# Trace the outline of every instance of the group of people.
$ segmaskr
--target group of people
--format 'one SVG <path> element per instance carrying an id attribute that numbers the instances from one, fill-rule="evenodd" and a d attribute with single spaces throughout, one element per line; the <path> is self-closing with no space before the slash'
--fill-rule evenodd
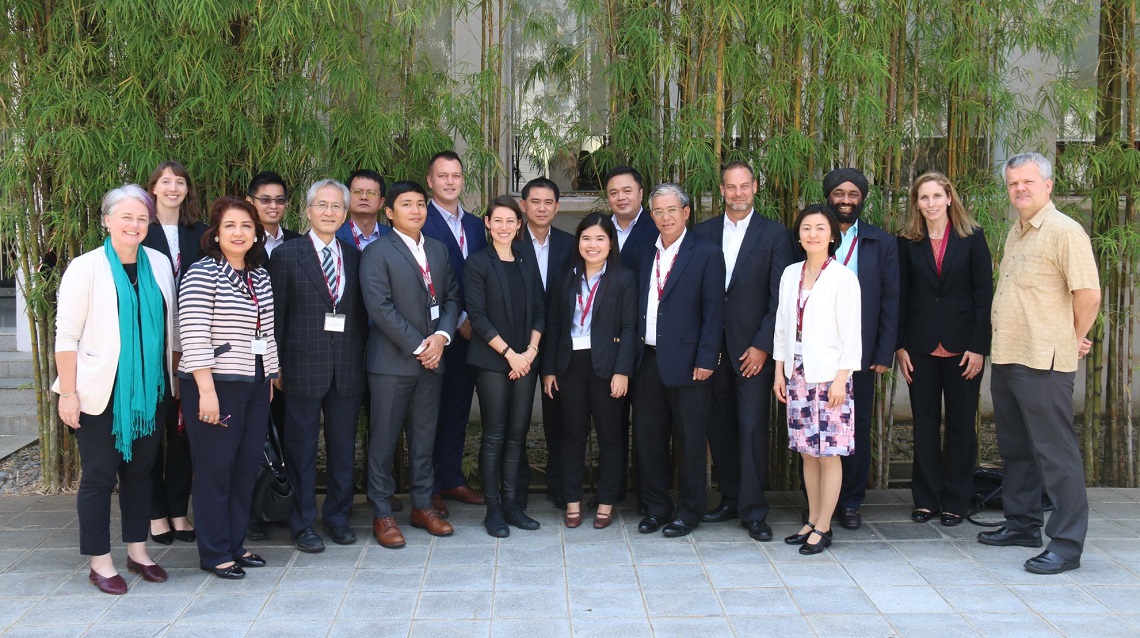
<path id="1" fill-rule="evenodd" d="M 569 529 L 583 524 L 583 478 L 591 426 L 596 433 L 599 466 L 592 527 L 609 527 L 615 503 L 626 498 L 631 423 L 640 532 L 684 537 L 701 524 L 738 520 L 755 541 L 772 540 L 766 497 L 771 396 L 787 404 L 789 448 L 801 455 L 807 506 L 800 530 L 784 539 L 804 554 L 820 553 L 833 542 L 832 521 L 857 530 L 869 472 L 874 379 L 897 363 L 909 387 L 914 420 L 913 521 L 958 525 L 966 513 L 976 450 L 975 417 L 986 355 L 991 358 L 1000 452 L 1006 467 L 1006 526 L 978 537 L 985 544 L 1040 546 L 1042 488 L 1058 508 L 1045 528 L 1052 542 L 1025 567 L 1044 574 L 1078 567 L 1088 519 L 1071 406 L 1074 372 L 1099 304 L 1099 285 L 1088 236 L 1051 204 L 1051 163 L 1034 153 L 1012 156 L 1002 169 L 1018 219 L 1010 231 L 995 293 L 987 240 L 944 175 L 929 172 L 914 181 L 905 226 L 897 238 L 860 219 L 870 186 L 861 171 L 843 167 L 823 177 L 825 202 L 805 207 L 789 230 L 754 211 L 757 177 L 748 164 L 731 162 L 720 173 L 724 213 L 690 227 L 691 196 L 677 184 L 658 184 L 645 197 L 643 177 L 633 167 L 617 166 L 604 179 L 609 213 L 588 213 L 572 235 L 553 226 L 561 193 L 546 177 L 528 181 L 519 200 L 495 197 L 481 218 L 462 208 L 463 161 L 446 150 L 430 159 L 425 188 L 412 180 L 389 185 L 371 169 L 311 184 L 305 196 L 306 235 L 281 227 L 289 192 L 281 176 L 268 171 L 255 174 L 245 198 L 219 197 L 203 225 L 186 168 L 172 161 L 159 166 L 146 187 L 116 187 L 103 198 L 104 246 L 72 260 L 60 283 L 56 344 L 60 417 L 78 437 L 83 473 L 78 499 L 82 554 L 91 556 L 90 581 L 108 594 L 127 591 L 110 555 L 110 498 L 117 482 L 129 569 L 156 583 L 168 576 L 146 553 L 147 530 L 158 543 L 197 542 L 202 569 L 230 580 L 266 563 L 244 545 L 266 533 L 249 519 L 254 484 L 269 424 L 280 426 L 294 506 L 288 525 L 298 551 L 321 552 L 316 491 L 318 440 L 323 425 L 328 490 L 320 515 L 324 534 L 338 545 L 356 542 L 349 522 L 358 418 L 362 405 L 368 420 L 366 489 L 377 543 L 386 548 L 404 547 L 393 466 L 401 433 L 407 446 L 411 525 L 438 537 L 453 534 L 445 498 L 487 507 L 483 527 L 495 538 L 540 527 L 526 512 L 530 472 L 525 449 L 535 389 L 541 387 L 548 494 Z M 481 404 L 480 494 L 467 485 L 460 465 L 474 388 Z M 711 510 L 705 488 L 708 451 L 722 496 Z M 195 525 L 186 517 L 192 494 Z"/>

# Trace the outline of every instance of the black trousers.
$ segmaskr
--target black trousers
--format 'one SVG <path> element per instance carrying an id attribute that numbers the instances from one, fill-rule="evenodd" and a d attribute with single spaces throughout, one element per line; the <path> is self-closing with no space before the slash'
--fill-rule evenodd
<path id="1" fill-rule="evenodd" d="M 698 383 L 690 386 L 666 387 L 660 379 L 655 348 L 646 346 L 635 383 L 634 416 L 639 486 L 649 515 L 679 519 L 696 526 L 707 509 L 707 495 L 705 481 L 707 430 L 712 398 L 712 386 L 710 382 Z M 670 436 L 674 432 L 677 436 L 678 448 L 672 451 L 681 458 L 677 512 L 673 515 L 673 505 L 668 493 L 672 465 L 670 461 Z"/>
<path id="2" fill-rule="evenodd" d="M 1047 549 L 1069 560 L 1080 559 L 1088 526 L 1088 506 L 1083 463 L 1074 426 L 1072 396 L 1075 373 L 1039 370 L 1016 364 L 994 364 L 992 368 L 991 390 L 995 409 L 997 440 L 1004 467 L 1003 486 L 1003 505 L 1007 528 L 1020 531 L 1040 528 L 1044 522 L 1041 497 L 1042 488 L 1054 503 L 1055 509 L 1044 528 L 1050 539 Z"/>
<path id="3" fill-rule="evenodd" d="M 591 416 L 596 431 L 599 451 L 597 492 L 599 504 L 614 504 L 618 500 L 622 474 L 626 468 L 621 455 L 621 414 L 624 398 L 612 398 L 610 388 L 610 379 L 597 376 L 592 366 L 591 349 L 573 351 L 567 371 L 558 377 L 559 395 L 563 409 L 562 421 L 563 429 L 560 443 L 562 478 L 561 492 L 566 498 L 566 502 L 579 502 L 582 498 L 586 449 L 591 427 Z"/>
<path id="4" fill-rule="evenodd" d="M 370 434 L 368 444 L 368 497 L 375 519 L 393 515 L 389 498 L 393 493 L 396 485 L 392 472 L 393 458 L 400 433 L 404 431 L 409 457 L 410 494 L 413 509 L 429 508 L 435 483 L 432 464 L 437 420 L 441 404 L 447 404 L 449 399 L 440 400 L 444 376 L 424 369 L 415 376 L 400 376 L 368 373 L 371 398 Z"/>
<path id="5" fill-rule="evenodd" d="M 247 381 L 215 381 L 215 388 L 222 417 L 230 415 L 225 427 L 201 422 L 198 418 L 200 395 L 197 384 L 193 379 L 180 379 L 184 423 L 190 440 L 194 470 L 192 495 L 200 566 L 210 568 L 233 560 L 245 554 L 244 540 L 249 519 L 254 484 L 264 449 L 269 417 L 269 380 Z"/>
<path id="6" fill-rule="evenodd" d="M 708 430 L 708 441 L 713 463 L 713 471 L 719 482 L 723 503 L 737 506 L 742 521 L 765 520 L 769 510 L 764 491 L 767 482 L 769 449 L 769 416 L 774 378 L 774 361 L 769 357 L 759 374 L 746 379 L 738 374 L 739 360 L 723 351 L 720 366 L 712 378 L 713 417 Z"/>
<path id="7" fill-rule="evenodd" d="M 914 424 L 914 454 L 911 489 L 915 508 L 954 513 L 963 516 L 968 514 L 973 472 L 976 464 L 977 437 L 975 423 L 982 377 L 981 373 L 968 381 L 962 377 L 963 368 L 958 365 L 962 355 L 939 357 L 927 354 L 909 353 L 914 368 L 909 390 Z M 940 434 L 944 398 L 945 402 L 945 439 Z"/>
<path id="8" fill-rule="evenodd" d="M 483 491 L 487 499 L 499 499 L 501 485 L 503 498 L 516 499 L 519 488 L 518 478 L 521 461 L 525 454 L 525 443 L 531 417 L 537 374 L 534 370 L 522 378 L 514 380 L 509 379 L 508 374 L 476 368 L 475 374 L 482 419 L 482 435 L 479 454 L 480 478 Z"/>
<path id="9" fill-rule="evenodd" d="M 150 519 L 159 519 L 183 517 L 187 515 L 191 491 L 192 471 L 190 444 L 184 428 L 179 429 L 179 414 L 180 406 L 178 400 L 172 400 L 168 409 L 162 408 L 156 416 L 156 429 L 159 433 L 160 444 L 152 470 L 153 483 Z M 162 421 L 157 421 L 158 414 L 162 415 Z"/>
<path id="10" fill-rule="evenodd" d="M 457 333 L 448 347 L 444 351 L 444 373 L 442 377 L 442 395 L 447 398 L 439 404 L 433 456 L 435 483 L 434 492 L 459 487 L 467 483 L 462 471 L 462 461 L 474 389 L 474 374 L 466 362 L 469 342 Z"/>
<path id="11" fill-rule="evenodd" d="M 170 408 L 169 396 L 156 407 L 156 426 L 152 434 L 134 440 L 131 448 L 132 458 L 128 463 L 116 448 L 113 432 L 113 412 L 114 394 L 103 413 L 95 416 L 80 412 L 80 428 L 72 431 L 76 437 L 79 450 L 82 475 L 77 496 L 77 511 L 80 535 L 80 553 L 91 557 L 110 553 L 110 525 L 112 492 L 118 483 L 122 538 L 124 542 L 146 542 L 149 529 L 149 517 L 153 486 L 152 472 L 162 435 L 161 424 Z"/>
<path id="12" fill-rule="evenodd" d="M 335 375 L 331 387 L 323 397 L 310 398 L 291 395 L 286 406 L 284 426 L 284 442 L 287 475 L 294 488 L 294 507 L 289 523 L 294 538 L 302 531 L 315 525 L 317 517 L 316 496 L 317 452 L 322 413 L 324 418 L 327 489 L 322 515 L 325 526 L 332 527 L 347 525 L 353 496 L 353 481 L 356 428 L 361 402 L 361 395 L 342 395 L 336 390 Z"/>
<path id="13" fill-rule="evenodd" d="M 850 508 L 857 509 L 861 506 L 865 499 L 871 464 L 871 428 L 874 399 L 874 385 L 877 374 L 873 370 L 856 371 L 852 374 L 855 417 L 855 447 L 852 454 L 842 457 L 842 482 L 838 506 L 840 511 Z"/>

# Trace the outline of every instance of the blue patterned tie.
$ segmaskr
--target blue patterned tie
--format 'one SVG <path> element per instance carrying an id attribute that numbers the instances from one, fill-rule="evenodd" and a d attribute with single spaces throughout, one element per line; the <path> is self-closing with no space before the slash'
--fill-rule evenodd
<path id="1" fill-rule="evenodd" d="M 333 259 L 333 254 L 331 248 L 327 246 L 323 249 L 322 268 L 332 296 L 335 300 L 339 286 L 336 266 Z"/>

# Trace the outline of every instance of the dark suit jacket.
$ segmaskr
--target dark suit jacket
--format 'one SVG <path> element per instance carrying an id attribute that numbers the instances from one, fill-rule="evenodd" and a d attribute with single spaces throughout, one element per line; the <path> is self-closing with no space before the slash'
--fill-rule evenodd
<path id="1" fill-rule="evenodd" d="M 638 287 L 633 271 L 621 268 L 615 281 L 614 273 L 606 272 L 594 295 L 590 337 L 592 367 L 598 377 L 609 380 L 615 373 L 632 377 L 637 351 L 637 334 Z M 545 336 L 548 345 L 543 349 L 541 364 L 543 374 L 558 375 L 566 373 L 572 354 L 571 328 L 581 279 L 572 272 L 567 272 L 553 282 L 551 300 L 548 310 Z"/>
<path id="2" fill-rule="evenodd" d="M 724 290 L 725 268 L 723 255 L 716 245 L 689 232 L 685 235 L 663 291 L 658 309 L 656 350 L 660 375 L 665 387 L 676 387 L 696 384 L 692 377 L 694 368 L 715 370 L 718 364 L 724 327 Z M 644 345 L 649 294 L 657 294 L 652 279 L 656 250 L 647 250 L 642 254 L 639 270 L 639 347 Z"/>
<path id="3" fill-rule="evenodd" d="M 504 264 L 499 258 L 492 245 L 467 259 L 464 277 L 468 311 L 473 334 L 468 352 L 467 361 L 470 365 L 495 372 L 508 373 L 511 369 L 505 358 L 489 345 L 489 341 L 504 331 L 514 332 L 514 307 L 518 304 L 524 304 L 524 323 L 528 337 L 532 329 L 542 333 L 545 322 L 545 296 L 537 268 L 522 255 L 522 251 L 516 242 L 512 251 L 519 263 L 524 283 L 524 290 L 512 290 L 509 286 Z"/>
<path id="4" fill-rule="evenodd" d="M 642 263 L 642 257 L 645 252 L 653 253 L 655 242 L 660 234 L 648 210 L 642 209 L 639 216 L 625 243 L 620 250 L 620 256 L 623 267 L 633 270 L 640 278 L 639 270 Z"/>
<path id="5" fill-rule="evenodd" d="M 464 265 L 465 261 L 459 246 L 442 212 L 429 200 L 427 218 L 422 231 L 428 237 L 440 241 L 445 245 L 455 277 L 458 282 L 459 308 L 461 312 L 466 312 L 464 282 Z M 465 246 L 469 257 L 487 248 L 486 230 L 482 218 L 466 212 L 461 218 L 465 235 Z"/>
<path id="6" fill-rule="evenodd" d="M 350 220 L 346 220 L 344 224 L 336 231 L 336 237 L 348 243 L 353 246 L 360 252 L 364 247 L 357 245 L 357 240 L 350 226 Z M 391 231 L 391 227 L 384 224 L 382 220 L 378 219 L 376 228 L 381 238 L 386 235 Z"/>
<path id="7" fill-rule="evenodd" d="M 335 312 L 345 316 L 345 330 L 341 333 L 324 331 L 325 314 L 333 311 L 333 305 L 318 255 L 312 241 L 305 236 L 304 240 L 289 241 L 275 249 L 267 268 L 272 281 L 275 306 L 275 336 L 278 344 L 283 389 L 288 395 L 312 398 L 324 397 L 331 389 L 334 378 L 339 394 L 350 396 L 363 393 L 366 386 L 363 345 L 367 335 L 367 319 L 360 291 L 359 269 L 361 256 L 351 244 L 341 241 L 339 245 L 342 254 L 344 290 Z"/>
<path id="8" fill-rule="evenodd" d="M 367 372 L 400 376 L 417 376 L 424 369 L 413 353 L 423 340 L 437 331 L 442 331 L 455 338 L 459 309 L 458 285 L 448 258 L 447 249 L 442 243 L 425 237 L 425 253 L 440 309 L 439 319 L 430 320 L 430 296 L 417 262 L 411 251 L 396 232 L 391 232 L 366 248 L 361 255 L 360 277 L 362 297 L 371 323 L 365 361 Z M 442 363 L 433 371 L 442 374 L 444 367 Z"/>
<path id="9" fill-rule="evenodd" d="M 990 314 L 993 286 L 992 260 L 984 234 L 980 229 L 965 238 L 959 236 L 948 226 L 941 276 L 937 274 L 932 246 L 928 238 L 916 243 L 899 236 L 898 241 L 901 282 L 900 308 L 902 312 L 897 345 L 915 353 L 927 354 L 933 352 L 940 342 L 948 351 L 959 353 L 967 351 L 988 356 L 991 338 Z"/>
<path id="10" fill-rule="evenodd" d="M 189 267 L 201 257 L 200 241 L 207 229 L 206 225 L 201 222 L 197 222 L 190 226 L 178 225 L 178 233 L 179 249 L 181 257 L 181 270 L 175 273 L 176 279 L 180 277 Z M 157 250 L 170 259 L 172 268 L 176 267 L 164 232 L 160 223 L 151 223 L 146 236 L 142 242 L 144 246 Z"/>
<path id="11" fill-rule="evenodd" d="M 570 267 L 571 258 L 576 248 L 575 235 L 551 226 L 547 240 L 549 246 L 547 280 L 543 285 L 549 302 L 552 284 L 559 280 Z M 533 243 L 528 230 L 524 225 L 522 237 L 517 243 L 518 249 L 527 261 L 533 265 L 541 283 L 541 274 L 538 270 L 538 262 Z"/>
<path id="12" fill-rule="evenodd" d="M 861 370 L 868 371 L 872 365 L 892 366 L 897 342 L 899 319 L 899 263 L 897 238 L 861 219 L 859 223 L 859 232 L 857 253 L 861 303 L 862 355 Z M 803 260 L 805 254 L 798 241 L 796 230 L 792 228 L 793 262 Z M 842 257 L 837 254 L 836 259 L 842 264 Z"/>
<path id="13" fill-rule="evenodd" d="M 784 270 L 791 262 L 792 248 L 783 225 L 754 212 L 741 244 L 732 276 L 725 294 L 725 339 L 732 369 L 739 375 L 738 358 L 750 347 L 755 347 L 771 355 L 773 351 L 773 338 L 781 277 Z M 714 243 L 723 250 L 723 232 L 725 215 L 721 214 L 694 227 L 692 231 L 695 235 Z"/>

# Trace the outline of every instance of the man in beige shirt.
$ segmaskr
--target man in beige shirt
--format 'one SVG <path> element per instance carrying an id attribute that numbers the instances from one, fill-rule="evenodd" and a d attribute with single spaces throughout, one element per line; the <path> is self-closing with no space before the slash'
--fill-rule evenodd
<path id="1" fill-rule="evenodd" d="M 1101 299 L 1100 284 L 1090 241 L 1080 224 L 1057 210 L 1050 198 L 1053 185 L 1051 162 L 1038 153 L 1025 153 L 1010 157 L 1003 169 L 1011 204 L 1019 216 L 1007 236 L 992 309 L 991 383 L 999 450 L 1004 465 L 1003 504 L 1006 520 L 1003 528 L 978 534 L 978 541 L 986 545 L 1040 547 L 1043 518 L 1041 495 L 1043 488 L 1056 507 L 1044 529 L 1051 541 L 1044 552 L 1024 562 L 1028 572 L 1054 574 L 1078 568 L 1088 525 L 1088 509 L 1083 466 L 1073 422 L 1072 394 L 1078 360 L 1088 352 L 1092 342 L 1085 338 L 1097 315 Z"/>

